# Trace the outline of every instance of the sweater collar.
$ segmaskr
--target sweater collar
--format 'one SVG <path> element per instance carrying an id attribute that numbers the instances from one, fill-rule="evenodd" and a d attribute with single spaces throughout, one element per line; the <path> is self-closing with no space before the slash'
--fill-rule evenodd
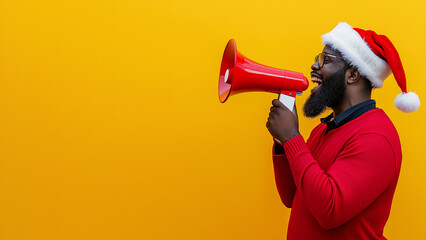
<path id="1" fill-rule="evenodd" d="M 345 124 L 355 119 L 365 113 L 371 110 L 376 109 L 376 104 L 375 100 L 368 100 L 351 107 L 337 116 L 335 119 L 331 120 L 333 117 L 333 113 L 326 117 L 321 119 L 321 122 L 327 124 L 327 129 L 325 133 L 325 134 L 330 131 L 344 125 Z"/>

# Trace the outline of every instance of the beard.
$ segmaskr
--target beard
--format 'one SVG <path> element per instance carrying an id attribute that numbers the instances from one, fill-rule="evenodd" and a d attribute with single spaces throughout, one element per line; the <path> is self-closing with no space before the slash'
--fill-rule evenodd
<path id="1" fill-rule="evenodd" d="M 342 69 L 323 80 L 322 84 L 316 92 L 312 93 L 306 101 L 303 108 L 304 114 L 307 117 L 313 118 L 319 115 L 325 111 L 327 107 L 332 108 L 338 105 L 342 100 L 344 98 L 346 87 L 344 80 L 345 78 L 345 74 L 347 69 L 343 68 Z"/>

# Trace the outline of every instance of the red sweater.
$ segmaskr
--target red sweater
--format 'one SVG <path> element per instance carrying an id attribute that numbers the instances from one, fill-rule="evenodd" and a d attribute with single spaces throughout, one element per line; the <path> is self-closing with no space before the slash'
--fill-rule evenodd
<path id="1" fill-rule="evenodd" d="M 274 169 L 277 188 L 283 202 L 288 208 L 292 207 L 287 236 L 289 240 L 336 239 L 386 239 L 383 235 L 383 230 L 389 216 L 392 200 L 400 171 L 402 155 L 399 137 L 396 130 L 391 121 L 381 109 L 373 109 L 338 128 L 325 133 L 327 127 L 326 123 L 321 123 L 312 132 L 306 144 L 302 136 L 298 136 L 291 139 L 284 145 L 285 155 L 273 155 Z"/>

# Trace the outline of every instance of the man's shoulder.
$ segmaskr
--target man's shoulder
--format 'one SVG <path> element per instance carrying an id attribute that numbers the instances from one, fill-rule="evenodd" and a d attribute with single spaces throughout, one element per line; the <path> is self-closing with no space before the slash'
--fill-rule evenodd
<path id="1" fill-rule="evenodd" d="M 382 109 L 375 109 L 370 111 L 365 114 L 364 119 L 360 119 L 360 125 L 355 132 L 353 138 L 360 139 L 365 139 L 365 137 L 376 139 L 377 141 L 374 146 L 378 148 L 380 144 L 390 144 L 390 145 L 394 152 L 397 160 L 400 161 L 402 157 L 400 139 L 397 131 L 394 125 L 391 120 L 387 115 Z"/>
<path id="2" fill-rule="evenodd" d="M 396 129 L 393 123 L 386 113 L 381 109 L 377 108 L 366 113 L 359 117 L 357 124 L 359 124 L 365 132 L 366 131 L 378 132 L 387 131 L 396 131 Z"/>
<path id="3" fill-rule="evenodd" d="M 358 122 L 356 122 L 357 126 L 354 126 L 354 132 L 356 132 L 356 135 L 372 134 L 377 135 L 381 135 L 395 147 L 400 147 L 400 141 L 398 133 L 394 125 L 391 120 L 387 115 L 382 109 L 375 109 L 368 112 L 361 116 Z"/>

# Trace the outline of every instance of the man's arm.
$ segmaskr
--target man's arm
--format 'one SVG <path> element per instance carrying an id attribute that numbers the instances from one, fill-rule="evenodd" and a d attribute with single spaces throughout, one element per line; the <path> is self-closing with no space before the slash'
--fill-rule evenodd
<path id="1" fill-rule="evenodd" d="M 275 179 L 277 189 L 281 199 L 283 203 L 286 207 L 291 208 L 295 193 L 296 189 L 296 186 L 294 182 L 292 173 L 291 172 L 289 163 L 286 156 L 284 152 L 284 148 L 280 145 L 274 142 L 273 153 L 273 160 Z"/>
<path id="2" fill-rule="evenodd" d="M 393 149 L 390 144 L 384 136 L 377 134 L 362 134 L 350 140 L 338 157 L 327 171 L 322 170 L 317 162 L 311 154 L 302 136 L 297 136 L 287 141 L 284 147 L 290 166 L 294 178 L 295 184 L 303 200 L 307 207 L 324 229 L 331 229 L 340 226 L 354 217 L 369 206 L 390 184 L 394 179 L 397 173 L 396 158 Z"/>

